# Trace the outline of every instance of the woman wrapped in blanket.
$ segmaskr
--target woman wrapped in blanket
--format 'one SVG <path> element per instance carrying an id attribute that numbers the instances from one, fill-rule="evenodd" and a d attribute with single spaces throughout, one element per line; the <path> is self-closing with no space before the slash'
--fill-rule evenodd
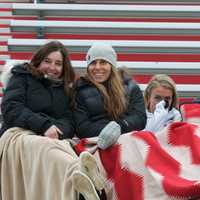
<path id="1" fill-rule="evenodd" d="M 144 92 L 144 97 L 147 110 L 146 109 L 147 117 L 147 123 L 145 129 L 145 130 L 149 131 L 156 132 L 164 128 L 165 126 L 174 121 L 181 121 L 181 116 L 180 112 L 176 109 L 177 103 L 177 94 L 175 84 L 173 80 L 167 75 L 163 74 L 159 74 L 154 76 L 153 76 Z"/>
<path id="2" fill-rule="evenodd" d="M 120 74 L 117 68 L 117 55 L 114 49 L 108 43 L 94 43 L 88 51 L 86 56 L 87 66 L 87 73 L 77 81 L 75 89 L 75 107 L 74 116 L 77 130 L 77 136 L 80 138 L 86 138 L 98 136 L 98 141 L 97 143 L 100 148 L 105 149 L 115 143 L 120 135 L 131 131 L 144 129 L 146 122 L 146 117 L 144 101 L 142 93 L 138 85 L 129 78 L 120 76 Z"/>
<path id="3" fill-rule="evenodd" d="M 55 142 L 51 139 L 61 139 L 72 138 L 74 135 L 74 126 L 72 118 L 72 110 L 70 109 L 71 99 L 71 89 L 75 78 L 75 74 L 70 61 L 67 50 L 63 45 L 63 44 L 57 41 L 51 41 L 40 48 L 33 56 L 30 62 L 16 65 L 7 73 L 7 80 L 5 74 L 3 77 L 4 86 L 5 90 L 1 107 L 2 108 L 3 122 L 1 133 L 4 137 L 5 130 L 9 134 L 9 128 L 18 127 L 28 130 L 37 135 L 44 136 L 46 137 L 30 136 L 33 140 L 28 148 L 33 149 L 33 144 L 37 144 L 37 140 L 40 145 L 35 148 L 35 152 L 32 152 L 34 155 L 28 154 L 28 157 L 34 156 L 40 148 L 40 146 L 47 146 Z M 74 188 L 84 195 L 86 199 L 99 199 L 98 195 L 95 189 L 101 190 L 103 186 L 101 178 L 97 178 L 98 170 L 94 173 L 89 173 L 95 170 L 97 167 L 95 160 L 91 154 L 85 152 L 78 158 L 74 152 L 73 159 L 66 159 L 71 157 L 72 150 L 70 150 L 70 155 L 68 156 L 60 150 L 56 148 L 57 154 L 55 161 L 62 153 L 61 159 L 59 164 L 67 167 L 76 162 L 74 160 L 80 161 L 80 165 L 75 173 L 73 173 L 72 179 Z M 55 140 L 56 143 L 55 146 L 63 142 Z M 90 169 L 87 174 L 85 168 Z M 44 160 L 48 160 L 45 155 Z M 58 199 L 54 194 L 54 199 Z M 66 148 L 71 149 L 70 145 Z M 62 170 L 66 170 L 64 166 Z M 29 199 L 32 199 L 30 194 Z"/>

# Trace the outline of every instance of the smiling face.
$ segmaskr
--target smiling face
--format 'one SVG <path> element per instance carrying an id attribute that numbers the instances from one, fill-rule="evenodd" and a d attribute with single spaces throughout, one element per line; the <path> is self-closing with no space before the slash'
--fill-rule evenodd
<path id="1" fill-rule="evenodd" d="M 158 104 L 161 100 L 165 100 L 169 102 L 169 106 L 170 104 L 171 106 L 173 98 L 173 94 L 172 90 L 169 89 L 162 86 L 159 86 L 157 87 L 153 89 L 152 89 L 149 100 L 149 112 L 152 112 L 153 113 L 155 109 L 157 102 Z"/>
<path id="2" fill-rule="evenodd" d="M 111 72 L 111 69 L 112 67 L 110 63 L 102 59 L 97 59 L 93 61 L 88 67 L 88 73 L 91 78 L 96 82 L 98 83 L 102 83 L 108 80 L 110 76 Z"/>
<path id="3" fill-rule="evenodd" d="M 53 51 L 55 52 L 51 52 L 48 56 L 44 58 L 38 67 L 38 70 L 44 74 L 45 74 L 54 79 L 57 79 L 61 77 L 63 68 L 63 59 L 62 55 L 60 51 Z"/>

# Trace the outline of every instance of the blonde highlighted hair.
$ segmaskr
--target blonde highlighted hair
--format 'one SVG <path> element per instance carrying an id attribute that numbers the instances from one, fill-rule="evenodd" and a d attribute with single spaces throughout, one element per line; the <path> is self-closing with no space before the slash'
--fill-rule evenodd
<path id="1" fill-rule="evenodd" d="M 147 108 L 149 108 L 150 98 L 153 89 L 154 89 L 160 86 L 161 86 L 168 89 L 172 91 L 172 107 L 176 107 L 177 105 L 177 98 L 178 100 L 177 93 L 175 83 L 168 75 L 164 74 L 156 74 L 158 75 L 154 75 L 149 82 L 147 87 L 146 88 L 144 92 L 144 99 L 146 107 Z"/>

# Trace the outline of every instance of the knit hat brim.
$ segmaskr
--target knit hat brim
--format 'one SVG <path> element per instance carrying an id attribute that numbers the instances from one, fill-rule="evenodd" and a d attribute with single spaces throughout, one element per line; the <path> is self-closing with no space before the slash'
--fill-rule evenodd
<path id="1" fill-rule="evenodd" d="M 114 49 L 110 45 L 105 43 L 102 43 L 98 42 L 100 43 L 94 43 L 88 51 L 86 56 L 87 66 L 88 66 L 94 61 L 98 59 L 102 59 L 108 62 L 114 67 L 118 66 L 117 65 L 117 55 Z"/>

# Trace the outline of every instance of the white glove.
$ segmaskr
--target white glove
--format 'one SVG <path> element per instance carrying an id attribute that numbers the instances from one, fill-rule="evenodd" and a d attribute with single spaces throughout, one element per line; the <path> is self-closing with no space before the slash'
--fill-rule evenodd
<path id="1" fill-rule="evenodd" d="M 173 109 L 169 111 L 165 121 L 166 124 L 164 125 L 167 125 L 173 122 L 177 121 L 181 121 L 182 119 L 180 112 L 176 109 L 175 108 L 171 108 Z"/>
<path id="2" fill-rule="evenodd" d="M 119 124 L 114 121 L 112 121 L 108 123 L 102 130 L 99 135 L 97 143 L 98 147 L 102 149 L 105 149 L 116 143 L 118 139 L 121 134 L 121 128 Z"/>
<path id="3" fill-rule="evenodd" d="M 156 103 L 156 107 L 154 113 L 155 118 L 159 119 L 162 118 L 168 114 L 168 108 L 165 108 L 166 102 L 164 100 L 160 101 L 157 105 Z"/>
<path id="4" fill-rule="evenodd" d="M 164 100 L 163 100 L 159 102 L 156 106 L 154 113 L 147 113 L 147 121 L 146 126 L 144 130 L 150 131 L 152 132 L 156 132 L 163 128 L 168 120 L 171 116 L 171 113 L 169 117 L 169 115 L 168 108 L 165 109 L 164 107 L 166 103 L 165 102 Z"/>

